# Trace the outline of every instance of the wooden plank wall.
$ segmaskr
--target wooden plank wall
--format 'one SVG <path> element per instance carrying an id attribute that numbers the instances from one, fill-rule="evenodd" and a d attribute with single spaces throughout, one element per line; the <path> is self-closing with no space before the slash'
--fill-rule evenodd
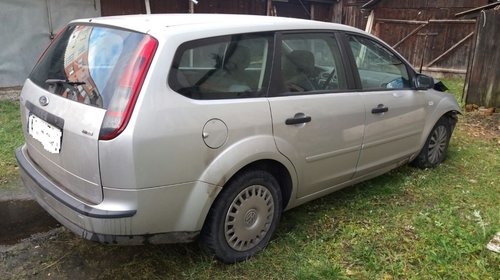
<path id="1" fill-rule="evenodd" d="M 244 14 L 248 14 L 265 15 L 267 7 L 267 0 L 250 0 L 252 1 L 244 0 L 218 1 L 212 1 L 200 0 L 197 5 L 194 5 L 194 13 L 221 13 Z"/>
<path id="2" fill-rule="evenodd" d="M 310 4 L 306 1 L 290 0 L 286 2 L 280 2 L 274 1 L 272 4 L 274 9 L 276 10 L 277 16 L 290 17 L 306 19 L 310 19 Z"/>
<path id="3" fill-rule="evenodd" d="M 220 1 L 214 1 L 200 0 L 194 7 L 194 11 L 197 13 L 223 13 L 246 14 L 254 14 L 265 15 L 267 11 L 267 0 L 254 0 L 248 1 L 244 0 Z M 127 0 L 123 1 L 117 0 L 101 0 L 101 16 L 133 14 L 145 14 L 146 12 L 144 0 Z M 149 0 L 152 13 L 189 13 L 189 0 Z"/>
<path id="4" fill-rule="evenodd" d="M 342 19 L 340 23 L 356 27 L 360 29 L 365 29 L 367 19 L 367 15 L 362 14 L 361 10 L 361 6 L 368 2 L 367 0 L 346 0 L 342 2 L 342 7 L 340 7 L 342 10 Z"/>
<path id="5" fill-rule="evenodd" d="M 361 6 L 369 0 L 318 0 L 314 1 L 302 0 L 288 0 L 286 1 L 272 1 L 271 9 L 271 13 L 276 12 L 278 16 L 312 19 L 322 21 L 342 23 L 357 27 L 363 29 L 366 23 L 366 19 L 361 13 Z M 197 4 L 192 5 L 195 13 L 226 13 L 266 15 L 268 12 L 268 0 L 199 0 Z M 146 10 L 144 0 L 101 0 L 101 6 L 102 16 L 133 14 L 145 14 Z M 188 0 L 149 0 L 152 13 L 188 13 L 190 4 Z"/>
<path id="6" fill-rule="evenodd" d="M 271 9 L 271 13 L 276 12 L 278 16 L 312 19 L 322 21 L 342 23 L 364 29 L 366 22 L 366 17 L 361 12 L 361 6 L 369 0 L 340 0 L 342 1 L 330 0 L 311 1 L 305 0 L 287 0 L 286 2 L 278 1 L 272 1 Z M 198 4 L 192 5 L 195 13 L 226 13 L 266 15 L 268 12 L 268 0 L 199 0 Z M 102 16 L 133 14 L 145 14 L 146 10 L 144 0 L 101 0 L 101 6 Z M 149 0 L 152 13 L 188 13 L 190 4 L 188 0 Z"/>
<path id="7" fill-rule="evenodd" d="M 120 15 L 133 14 L 145 14 L 146 12 L 145 4 L 143 0 L 130 0 L 126 1 L 114 0 L 101 0 L 101 15 L 104 16 Z"/>
<path id="8" fill-rule="evenodd" d="M 472 47 L 472 36 L 462 42 L 460 42 L 474 31 L 475 25 L 473 21 L 466 21 L 458 22 L 454 15 L 459 12 L 487 4 L 489 0 L 458 0 L 454 1 L 434 0 L 384 0 L 375 8 L 375 24 L 372 33 L 393 46 L 418 27 L 424 22 L 431 20 L 453 20 L 449 22 L 431 22 L 395 48 L 416 68 L 428 65 L 427 71 L 432 71 L 465 74 L 467 67 L 469 54 Z M 393 19 L 407 21 L 406 23 L 400 22 L 387 22 L 382 19 Z M 455 44 L 459 44 L 446 54 Z M 429 64 L 439 58 L 436 62 L 429 65 Z"/>
<path id="9" fill-rule="evenodd" d="M 477 104 L 488 108 L 493 107 L 500 108 L 500 38 L 500 5 L 493 9 L 480 13 L 478 18 L 476 43 L 471 62 L 469 67 L 464 90 L 466 104 Z"/>
<path id="10" fill-rule="evenodd" d="M 184 0 L 167 0 L 169 1 L 161 0 L 150 0 L 150 5 L 152 13 L 187 13 L 189 10 L 189 2 Z M 106 0 L 101 0 L 101 2 L 104 1 L 108 1 Z"/>
<path id="11" fill-rule="evenodd" d="M 332 22 L 333 18 L 332 16 L 333 8 L 334 5 L 330 4 L 322 3 L 311 3 L 311 19 L 321 21 Z"/>

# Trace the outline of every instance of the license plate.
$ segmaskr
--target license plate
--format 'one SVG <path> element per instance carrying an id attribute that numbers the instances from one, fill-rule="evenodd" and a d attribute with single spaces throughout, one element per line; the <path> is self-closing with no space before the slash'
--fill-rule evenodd
<path id="1" fill-rule="evenodd" d="M 28 120 L 28 132 L 32 137 L 40 142 L 45 150 L 51 153 L 59 153 L 61 144 L 62 133 L 61 129 L 54 126 L 41 119 L 33 114 L 30 114 Z"/>

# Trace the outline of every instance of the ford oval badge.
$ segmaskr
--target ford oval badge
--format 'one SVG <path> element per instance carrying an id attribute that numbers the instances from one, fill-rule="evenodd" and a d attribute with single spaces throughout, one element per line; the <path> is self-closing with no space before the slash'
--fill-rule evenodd
<path id="1" fill-rule="evenodd" d="M 39 99 L 39 103 L 43 106 L 47 106 L 49 104 L 49 100 L 47 96 L 41 96 Z"/>

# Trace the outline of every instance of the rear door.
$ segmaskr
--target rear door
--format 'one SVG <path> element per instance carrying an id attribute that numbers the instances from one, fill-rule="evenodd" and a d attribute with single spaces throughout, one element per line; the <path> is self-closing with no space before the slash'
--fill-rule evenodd
<path id="1" fill-rule="evenodd" d="M 358 165 L 356 176 L 363 176 L 384 167 L 393 165 L 408 158 L 408 156 L 419 149 L 419 143 L 425 122 L 426 110 L 426 99 L 425 94 L 412 89 L 409 69 L 403 61 L 388 48 L 368 37 L 351 34 L 347 36 L 350 49 L 353 54 L 354 63 L 357 68 L 362 95 L 366 109 L 366 122 L 363 145 Z"/>
<path id="2" fill-rule="evenodd" d="M 298 196 L 303 197 L 328 188 L 351 179 L 354 174 L 361 147 L 365 114 L 363 102 L 360 95 L 350 89 L 352 84 L 351 75 L 347 75 L 340 48 L 334 33 L 324 32 L 301 32 L 297 33 L 284 33 L 279 36 L 277 51 L 277 66 L 274 71 L 270 102 L 275 140 L 279 151 L 289 158 L 295 166 L 299 176 Z"/>
<path id="3" fill-rule="evenodd" d="M 101 126 L 109 105 L 132 54 L 145 35 L 128 31 L 88 25 L 70 25 L 57 37 L 36 65 L 25 84 L 21 96 L 21 109 L 24 132 L 29 156 L 39 167 L 50 178 L 66 192 L 85 202 L 97 204 L 102 200 L 102 194 L 99 168 L 98 145 Z"/>

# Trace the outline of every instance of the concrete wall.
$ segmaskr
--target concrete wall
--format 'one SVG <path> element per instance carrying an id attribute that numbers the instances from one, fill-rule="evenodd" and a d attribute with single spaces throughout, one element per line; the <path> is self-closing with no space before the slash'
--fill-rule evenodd
<path id="1" fill-rule="evenodd" d="M 0 87 L 9 87 L 22 85 L 41 54 L 49 44 L 53 36 L 68 22 L 73 19 L 99 16 L 101 13 L 100 4 L 100 0 L 0 0 Z"/>

